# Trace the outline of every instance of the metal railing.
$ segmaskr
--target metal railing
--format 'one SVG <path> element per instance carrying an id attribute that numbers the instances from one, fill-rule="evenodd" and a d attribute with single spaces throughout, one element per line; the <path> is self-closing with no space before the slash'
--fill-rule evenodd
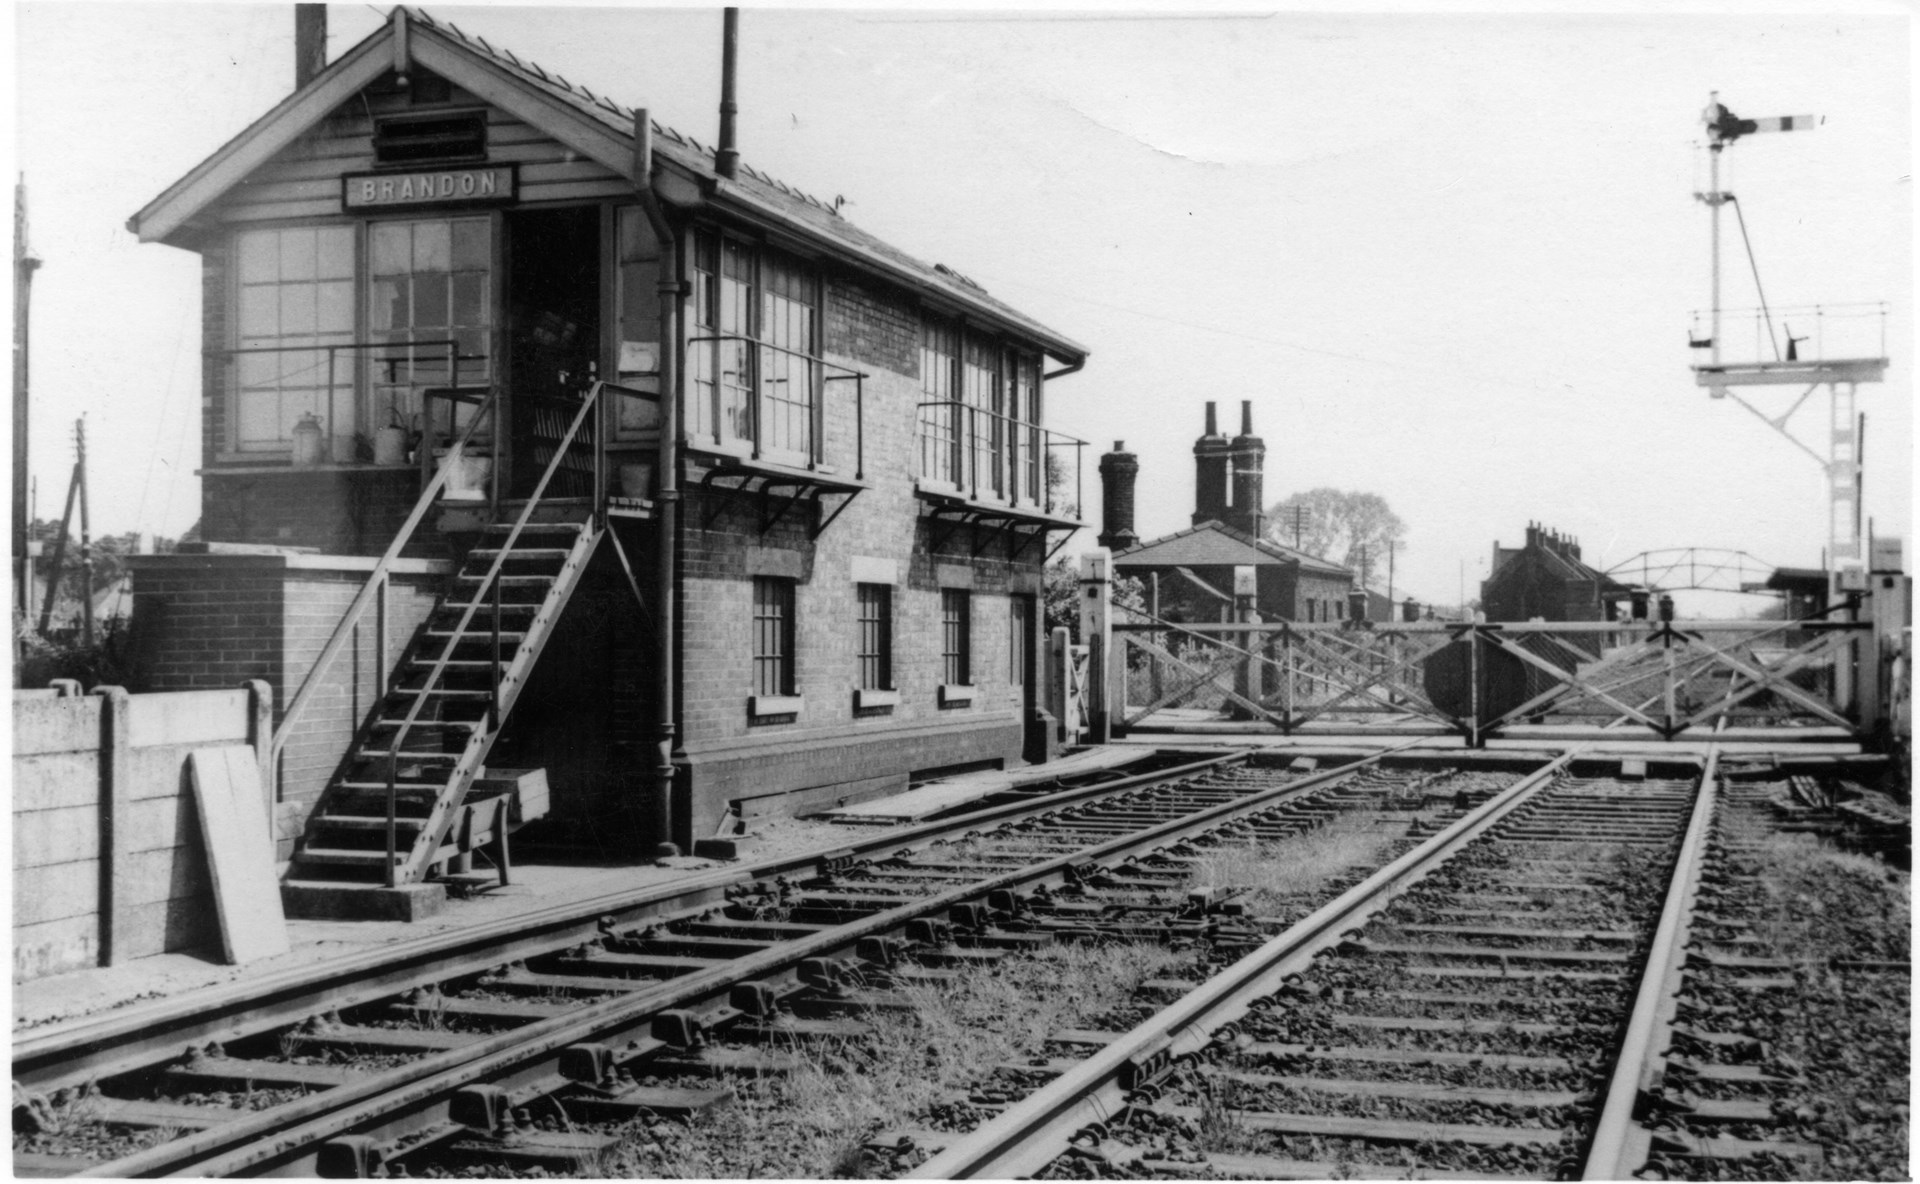
<path id="1" fill-rule="evenodd" d="M 376 646 L 379 656 L 374 665 L 376 702 L 385 698 L 387 690 L 388 593 L 391 570 L 467 449 L 479 424 L 485 421 L 496 400 L 491 394 L 483 399 L 480 412 L 472 418 L 427 481 L 415 505 L 338 624 L 284 712 L 272 739 L 272 757 L 276 768 L 281 754 L 316 692 L 370 607 L 376 609 Z"/>
<path id="2" fill-rule="evenodd" d="M 1887 327 L 1889 308 L 1885 301 L 1729 308 L 1721 310 L 1721 361 L 1734 363 L 1857 359 L 1887 356 Z M 1694 309 L 1689 328 L 1690 340 L 1703 352 L 1711 333 L 1711 313 Z"/>
<path id="3" fill-rule="evenodd" d="M 313 385 L 325 393 L 326 433 L 329 440 L 348 439 L 369 435 L 364 431 L 339 432 L 339 397 L 343 392 L 349 400 L 356 399 L 359 386 L 357 375 L 350 372 L 342 382 L 340 371 L 340 355 L 379 350 L 403 351 L 396 356 L 362 358 L 367 362 L 388 367 L 388 380 L 375 385 L 391 388 L 421 389 L 410 382 L 401 384 L 393 375 L 399 366 L 417 366 L 416 351 L 443 355 L 447 381 L 438 385 L 441 390 L 461 390 L 458 366 L 461 361 L 484 360 L 485 355 L 460 355 L 458 342 L 451 338 L 410 342 L 376 342 L 362 341 L 251 346 L 205 351 L 204 357 L 230 364 L 237 358 L 270 354 L 324 354 L 325 382 Z M 274 385 L 250 384 L 235 375 L 235 395 L 240 398 L 280 393 L 280 375 L 276 375 Z M 317 362 L 313 368 L 317 376 L 321 366 Z M 398 408 L 390 408 L 390 412 L 398 414 Z M 330 457 L 337 462 L 343 458 Z"/>
<path id="4" fill-rule="evenodd" d="M 991 409 L 949 399 L 918 404 L 916 422 L 916 479 L 951 486 L 959 493 L 974 500 L 1033 506 L 1047 513 L 1078 519 L 1083 505 L 1082 462 L 1086 442 Z M 1055 459 L 1060 449 L 1072 449 L 1071 499 L 1067 494 L 1066 462 Z"/>
<path id="5" fill-rule="evenodd" d="M 829 384 L 851 382 L 854 386 L 854 469 L 856 478 L 864 478 L 864 383 L 867 373 L 838 365 L 812 354 L 735 334 L 689 337 L 684 387 L 689 406 L 682 433 L 691 446 L 709 445 L 725 451 L 745 445 L 753 458 L 809 469 L 845 460 L 827 455 L 830 441 L 826 396 Z"/>

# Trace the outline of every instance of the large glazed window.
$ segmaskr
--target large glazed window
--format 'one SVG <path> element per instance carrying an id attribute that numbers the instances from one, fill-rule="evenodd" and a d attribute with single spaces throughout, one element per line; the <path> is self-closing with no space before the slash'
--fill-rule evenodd
<path id="1" fill-rule="evenodd" d="M 244 231 L 236 238 L 237 270 L 236 325 L 231 443 L 240 452 L 287 452 L 294 426 L 309 413 L 317 419 L 337 458 L 349 457 L 353 435 L 359 428 L 354 403 L 355 358 L 352 351 L 329 351 L 299 347 L 351 344 L 354 338 L 354 232 L 350 226 L 307 227 Z"/>
<path id="2" fill-rule="evenodd" d="M 822 381 L 817 356 L 820 299 L 818 275 L 801 261 L 746 241 L 702 231 L 694 236 L 693 263 L 694 342 L 690 349 L 688 432 L 698 440 L 755 446 L 760 454 L 785 463 L 805 464 L 817 458 L 816 426 Z"/>
<path id="3" fill-rule="evenodd" d="M 956 391 L 955 371 L 960 341 L 958 326 L 928 315 L 921 323 L 920 367 L 922 386 L 922 404 L 919 419 L 920 472 L 924 477 L 949 484 L 959 485 L 962 467 L 959 443 L 963 429 L 954 406 Z"/>
<path id="4" fill-rule="evenodd" d="M 377 222 L 369 226 L 368 326 L 371 339 L 380 347 L 369 351 L 372 428 L 395 422 L 409 427 L 420 408 L 420 390 L 437 387 L 485 387 L 491 380 L 491 331 L 493 323 L 491 276 L 491 222 L 483 217 Z M 447 347 L 435 342 L 456 341 L 459 361 L 450 370 Z"/>

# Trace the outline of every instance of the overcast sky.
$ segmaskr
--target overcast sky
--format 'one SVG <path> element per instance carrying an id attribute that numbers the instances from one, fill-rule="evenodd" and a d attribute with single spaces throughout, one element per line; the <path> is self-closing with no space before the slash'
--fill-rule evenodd
<path id="1" fill-rule="evenodd" d="M 1709 293 L 1702 110 L 1712 89 L 1741 116 L 1821 114 L 1816 131 L 1744 138 L 1725 154 L 1768 298 L 1775 307 L 1886 301 L 1887 381 L 1860 391 L 1867 418 L 1868 510 L 1882 534 L 1910 533 L 1912 363 L 1911 27 L 1901 7 L 1856 5 L 1764 14 L 1231 12 L 1206 18 L 1147 8 L 1054 13 L 747 9 L 742 18 L 740 145 L 744 161 L 816 196 L 846 198 L 846 217 L 924 260 L 944 262 L 1092 350 L 1086 370 L 1049 386 L 1050 426 L 1088 439 L 1087 502 L 1099 503 L 1093 459 L 1119 438 L 1141 457 L 1141 535 L 1187 526 L 1203 402 L 1253 399 L 1271 499 L 1322 485 L 1379 492 L 1409 525 L 1396 590 L 1448 603 L 1533 519 L 1578 537 L 1600 567 L 1655 547 L 1742 548 L 1773 564 L 1817 564 L 1826 540 L 1824 475 L 1812 459 L 1734 404 L 1694 386 L 1686 330 Z M 200 299 L 195 255 L 132 240 L 126 218 L 290 91 L 292 6 L 58 3 L 17 6 L 17 162 L 27 181 L 35 252 L 33 465 L 42 517 L 57 517 L 71 460 L 71 420 L 88 415 L 95 531 L 183 532 L 198 516 Z M 710 143 L 717 123 L 719 12 L 710 9 L 429 7 L 429 11 Z M 1823 326 L 1830 354 L 1881 351 L 1881 320 L 1786 314 L 1796 336 Z M 386 7 L 331 7 L 332 57 L 378 27 Z M 1757 303 L 1737 224 L 1726 225 L 1726 304 Z M 1792 425 L 1824 454 L 1824 396 L 1802 408 Z M 1727 330 L 1731 349 L 1756 349 L 1751 317 Z M 1777 414 L 1799 391 L 1769 397 Z"/>

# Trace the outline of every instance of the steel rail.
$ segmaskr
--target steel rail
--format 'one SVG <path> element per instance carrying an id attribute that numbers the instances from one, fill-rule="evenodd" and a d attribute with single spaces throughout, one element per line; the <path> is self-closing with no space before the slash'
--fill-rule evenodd
<path id="1" fill-rule="evenodd" d="M 271 1160 L 283 1165 L 327 1136 L 377 1123 L 380 1116 L 443 1103 L 453 1088 L 502 1073 L 610 1029 L 630 1029 L 660 1011 L 715 996 L 736 982 L 788 971 L 806 959 L 844 950 L 862 938 L 905 926 L 906 921 L 1002 888 L 1063 876 L 1072 862 L 1121 854 L 1202 831 L 1230 817 L 1256 812 L 1310 793 L 1385 757 L 1388 749 L 1351 764 L 1219 804 L 1041 862 L 957 887 L 746 958 L 736 959 L 643 992 L 600 1002 L 383 1073 L 207 1130 L 89 1169 L 97 1174 L 227 1174 L 258 1170 Z M 937 834 L 972 831 L 987 821 L 1009 821 L 1053 810 L 1065 802 L 1051 799 L 1046 805 L 1022 804 L 946 823 L 933 823 L 867 845 L 870 851 L 904 847 Z M 1073 792 L 1077 800 L 1172 781 L 1244 759 L 1244 751 Z M 807 865 L 827 855 L 816 852 L 786 865 Z M 749 877 L 735 873 L 721 883 L 745 883 Z M 548 947 L 558 951 L 571 942 L 548 940 Z"/>
<path id="2" fill-rule="evenodd" d="M 1651 1145 L 1649 1132 L 1635 1120 L 1639 1102 L 1653 1093 L 1664 1067 L 1664 1056 L 1682 979 L 1705 853 L 1717 804 L 1718 746 L 1708 751 L 1692 815 L 1679 852 L 1618 1057 L 1580 1176 L 1584 1180 L 1626 1180 L 1644 1163 Z"/>
<path id="3" fill-rule="evenodd" d="M 1202 1050 L 1217 1030 L 1245 1015 L 1252 1000 L 1274 990 L 1284 976 L 1297 972 L 1351 928 L 1390 903 L 1393 894 L 1420 880 L 1465 846 L 1540 794 L 1587 746 L 1570 749 L 1361 882 L 1190 993 L 908 1173 L 908 1178 L 947 1179 L 1033 1176 L 1068 1148 L 1071 1137 L 1082 1128 L 1110 1121 L 1127 1107 L 1128 1075 L 1153 1062 L 1168 1063 Z"/>
<path id="4" fill-rule="evenodd" d="M 404 1113 L 406 1123 L 422 1123 L 460 1087 L 519 1070 L 570 1045 L 593 1041 L 647 1022 L 656 1013 L 716 997 L 736 983 L 789 971 L 804 960 L 841 953 L 862 939 L 902 928 L 908 921 L 999 890 L 1062 876 L 1077 860 L 1107 858 L 1196 834 L 1235 816 L 1269 808 L 1306 795 L 1388 755 L 1387 750 L 1343 766 L 1174 818 L 1135 832 L 965 884 L 751 955 L 668 981 L 655 988 L 591 1004 L 366 1078 L 90 1169 L 95 1174 L 122 1176 L 166 1174 L 225 1175 L 283 1168 L 323 1140 Z M 1135 782 L 1178 780 L 1183 773 L 1244 759 L 1237 754 L 1144 776 Z M 979 828 L 982 818 L 969 815 L 961 825 L 941 824 L 948 832 Z M 1137 787 L 1115 782 L 1097 787 L 1102 793 Z"/>
<path id="5" fill-rule="evenodd" d="M 628 922 L 718 901 L 729 887 L 808 871 L 828 854 L 878 860 L 942 836 L 1044 815 L 1060 808 L 1165 781 L 1174 781 L 1246 759 L 1249 750 L 1237 749 L 1163 769 L 1069 789 L 952 818 L 864 836 L 847 843 L 692 876 L 672 883 L 609 893 L 495 921 L 463 931 L 402 940 L 324 967 L 295 967 L 253 981 L 199 991 L 36 1030 L 12 1042 L 13 1079 L 38 1091 L 66 1087 L 140 1068 L 182 1044 L 233 1039 L 266 1031 L 321 1010 L 351 1007 L 415 986 L 514 960 L 560 951 L 596 936 L 603 917 Z M 1343 773 L 1371 763 L 1359 760 L 1328 772 Z"/>

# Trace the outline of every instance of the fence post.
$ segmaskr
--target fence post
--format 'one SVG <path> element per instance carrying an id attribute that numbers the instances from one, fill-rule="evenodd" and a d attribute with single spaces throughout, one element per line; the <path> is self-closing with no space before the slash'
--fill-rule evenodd
<path id="1" fill-rule="evenodd" d="M 276 841 L 274 807 L 278 800 L 275 762 L 272 749 L 273 727 L 273 703 L 271 686 L 264 680 L 254 679 L 243 682 L 242 687 L 248 694 L 247 743 L 253 747 L 258 766 L 268 824 L 268 835 Z"/>
<path id="2" fill-rule="evenodd" d="M 118 884 L 130 875 L 131 820 L 130 815 L 131 773 L 130 694 L 120 686 L 96 686 L 91 694 L 101 697 L 101 740 L 99 752 L 99 964 L 109 967 L 127 962 L 132 926 L 126 893 Z"/>
<path id="3" fill-rule="evenodd" d="M 1072 744 L 1068 712 L 1071 678 L 1070 631 L 1064 626 L 1057 626 L 1050 632 L 1048 647 L 1048 672 L 1046 684 L 1046 698 L 1048 710 L 1053 717 L 1059 742 L 1063 744 Z"/>
<path id="4" fill-rule="evenodd" d="M 1113 735 L 1113 712 L 1117 709 L 1124 712 L 1124 664 L 1113 651 L 1110 606 L 1110 576 L 1111 553 L 1107 548 L 1096 548 L 1081 557 L 1080 623 L 1082 640 L 1089 648 L 1089 668 L 1087 682 L 1087 725 L 1091 744 L 1108 743 Z M 1109 668 L 1118 668 L 1118 682 Z"/>
<path id="5" fill-rule="evenodd" d="M 1467 742 L 1469 748 L 1484 748 L 1484 739 L 1481 732 L 1481 706 L 1480 681 L 1482 639 L 1479 628 L 1470 628 L 1467 635 L 1469 646 L 1469 703 L 1470 709 L 1467 722 Z"/>
<path id="6" fill-rule="evenodd" d="M 1891 572 L 1875 572 L 1872 577 L 1873 588 L 1869 606 L 1872 632 L 1863 649 L 1863 659 L 1860 665 L 1861 721 L 1864 731 L 1885 746 L 1893 739 L 1892 722 L 1898 706 L 1894 701 L 1899 692 L 1892 679 L 1895 662 L 1901 655 L 1904 635 L 1909 623 L 1911 592 L 1911 577 Z"/>

